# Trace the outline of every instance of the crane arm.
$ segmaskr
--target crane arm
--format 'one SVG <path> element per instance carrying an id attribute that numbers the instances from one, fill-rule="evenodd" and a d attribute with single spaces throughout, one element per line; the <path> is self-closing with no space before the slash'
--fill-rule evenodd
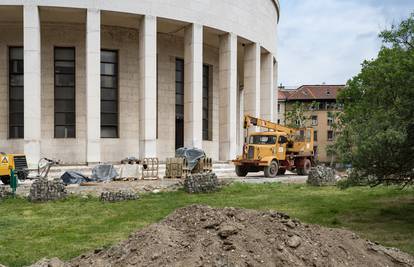
<path id="1" fill-rule="evenodd" d="M 265 120 L 248 115 L 244 115 L 244 128 L 247 129 L 251 126 L 256 126 L 268 129 L 270 130 L 282 132 L 292 135 L 298 130 L 296 129 L 283 126 L 270 121 Z"/>

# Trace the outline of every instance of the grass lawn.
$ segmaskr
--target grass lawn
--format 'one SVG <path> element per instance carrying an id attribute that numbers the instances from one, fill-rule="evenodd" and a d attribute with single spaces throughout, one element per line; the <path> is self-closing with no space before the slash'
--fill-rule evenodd
<path id="1" fill-rule="evenodd" d="M 334 187 L 315 188 L 304 185 L 269 184 L 255 185 L 235 184 L 213 194 L 189 195 L 181 191 L 156 194 L 143 195 L 141 200 L 116 203 L 101 203 L 97 198 L 83 199 L 76 197 L 52 203 L 32 204 L 22 199 L 10 199 L 0 203 L 0 263 L 12 266 L 27 265 L 43 257 L 57 257 L 67 260 L 98 247 L 108 246 L 126 238 L 128 234 L 147 225 L 160 220 L 177 208 L 194 203 L 206 204 L 217 207 L 229 206 L 256 209 L 271 209 L 285 212 L 304 222 L 353 230 L 361 236 L 388 246 L 394 246 L 414 255 L 414 188 L 402 190 L 392 187 L 362 188 L 353 188 L 346 190 L 340 190 Z"/>

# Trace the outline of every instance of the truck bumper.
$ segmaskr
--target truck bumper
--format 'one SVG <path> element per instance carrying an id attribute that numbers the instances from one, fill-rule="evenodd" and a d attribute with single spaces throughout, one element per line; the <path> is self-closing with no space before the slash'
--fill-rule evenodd
<path id="1" fill-rule="evenodd" d="M 251 166 L 267 166 L 268 162 L 267 161 L 253 160 L 241 159 L 243 160 L 232 160 L 233 163 L 238 166 L 244 165 Z"/>

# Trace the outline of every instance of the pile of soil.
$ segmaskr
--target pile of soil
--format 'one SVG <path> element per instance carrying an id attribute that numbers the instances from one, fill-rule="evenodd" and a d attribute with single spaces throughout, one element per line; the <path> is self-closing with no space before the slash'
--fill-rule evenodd
<path id="1" fill-rule="evenodd" d="M 277 212 L 264 212 L 231 208 L 218 209 L 205 206 L 192 205 L 178 210 L 159 223 L 150 226 L 132 235 L 125 241 L 108 249 L 96 250 L 91 253 L 80 256 L 65 264 L 65 266 L 217 266 L 414 266 L 414 257 L 393 248 L 387 248 L 360 238 L 355 234 L 345 230 L 331 229 L 315 225 L 309 225 L 303 224 L 285 214 Z"/>

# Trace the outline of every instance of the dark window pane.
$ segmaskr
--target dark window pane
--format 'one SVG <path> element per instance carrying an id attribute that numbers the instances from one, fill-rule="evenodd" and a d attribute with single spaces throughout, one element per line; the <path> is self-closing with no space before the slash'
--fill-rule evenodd
<path id="1" fill-rule="evenodd" d="M 117 138 L 117 127 L 111 126 L 102 126 L 101 129 L 101 138 Z"/>
<path id="2" fill-rule="evenodd" d="M 183 73 L 180 71 L 176 71 L 176 82 L 184 82 L 183 79 Z"/>
<path id="3" fill-rule="evenodd" d="M 101 50 L 101 62 L 113 63 L 117 63 L 117 52 L 115 51 L 107 51 L 103 50 L 102 52 Z"/>
<path id="4" fill-rule="evenodd" d="M 116 65 L 111 63 L 101 63 L 101 74 L 104 75 L 116 75 Z"/>
<path id="5" fill-rule="evenodd" d="M 206 131 L 207 128 L 208 130 L 208 120 L 204 119 L 203 120 L 203 128 L 204 130 L 202 131 Z"/>
<path id="6" fill-rule="evenodd" d="M 115 89 L 108 89 L 102 88 L 101 91 L 101 99 L 104 100 L 114 100 L 114 102 L 117 98 L 117 90 Z"/>
<path id="7" fill-rule="evenodd" d="M 24 136 L 24 130 L 23 126 L 13 126 L 9 127 L 9 137 L 12 138 L 23 138 Z"/>
<path id="8" fill-rule="evenodd" d="M 55 61 L 55 73 L 65 73 L 74 74 L 75 72 L 75 62 L 73 61 Z"/>
<path id="9" fill-rule="evenodd" d="M 101 121 L 101 138 L 118 138 L 118 64 L 118 51 L 112 51 L 102 50 L 101 53 Z"/>
<path id="10" fill-rule="evenodd" d="M 24 98 L 23 94 L 24 90 L 23 87 L 24 83 L 23 68 L 23 47 L 10 47 L 9 50 L 9 82 L 8 80 L 9 88 L 9 138 L 24 138 L 24 104 L 23 100 Z"/>
<path id="11" fill-rule="evenodd" d="M 117 78 L 112 76 L 101 76 L 101 87 L 110 88 L 117 88 Z"/>
<path id="12" fill-rule="evenodd" d="M 22 75 L 11 75 L 10 78 L 10 86 L 23 86 L 24 80 L 24 76 Z"/>
<path id="13" fill-rule="evenodd" d="M 101 125 L 115 125 L 115 127 L 118 123 L 118 118 L 117 114 L 102 114 L 101 117 Z"/>
<path id="14" fill-rule="evenodd" d="M 24 118 L 23 113 L 12 113 L 10 114 L 9 123 L 10 125 L 17 126 L 22 125 L 22 123 L 24 120 Z"/>
<path id="15" fill-rule="evenodd" d="M 55 99 L 61 99 L 74 100 L 75 98 L 75 88 L 73 87 L 56 87 L 55 90 Z"/>
<path id="16" fill-rule="evenodd" d="M 176 116 L 182 118 L 184 117 L 184 106 L 176 105 Z"/>
<path id="17" fill-rule="evenodd" d="M 67 112 L 68 113 L 55 113 L 55 125 L 74 125 L 75 123 L 75 113 L 71 113 Z"/>
<path id="18" fill-rule="evenodd" d="M 14 60 L 10 61 L 10 73 L 13 74 L 23 74 L 24 70 L 24 65 L 23 60 Z"/>
<path id="19" fill-rule="evenodd" d="M 15 100 L 23 100 L 24 96 L 23 97 L 24 92 L 23 87 L 10 87 L 10 99 Z"/>
<path id="20" fill-rule="evenodd" d="M 55 77 L 55 85 L 58 86 L 75 86 L 75 78 L 73 74 L 56 74 Z"/>
<path id="21" fill-rule="evenodd" d="M 11 48 L 10 49 L 10 60 L 23 60 L 23 47 L 13 47 Z"/>
<path id="22" fill-rule="evenodd" d="M 73 48 L 55 48 L 55 60 L 69 60 L 74 61 L 75 59 L 75 49 Z"/>
<path id="23" fill-rule="evenodd" d="M 11 113 L 22 112 L 23 112 L 24 108 L 24 104 L 22 100 L 10 100 L 9 108 Z"/>
<path id="24" fill-rule="evenodd" d="M 101 101 L 101 112 L 104 113 L 117 113 L 117 102 L 113 101 Z"/>
<path id="25" fill-rule="evenodd" d="M 184 105 L 184 100 L 182 96 L 183 95 L 177 94 L 176 95 L 176 105 Z"/>
<path id="26" fill-rule="evenodd" d="M 55 138 L 75 138 L 75 126 L 55 126 Z"/>
<path id="27" fill-rule="evenodd" d="M 184 93 L 184 84 L 182 83 L 176 82 L 176 93 L 179 94 L 183 95 Z"/>
<path id="28" fill-rule="evenodd" d="M 60 112 L 58 113 L 65 112 L 75 112 L 75 104 L 74 100 L 55 100 L 55 112 Z"/>

